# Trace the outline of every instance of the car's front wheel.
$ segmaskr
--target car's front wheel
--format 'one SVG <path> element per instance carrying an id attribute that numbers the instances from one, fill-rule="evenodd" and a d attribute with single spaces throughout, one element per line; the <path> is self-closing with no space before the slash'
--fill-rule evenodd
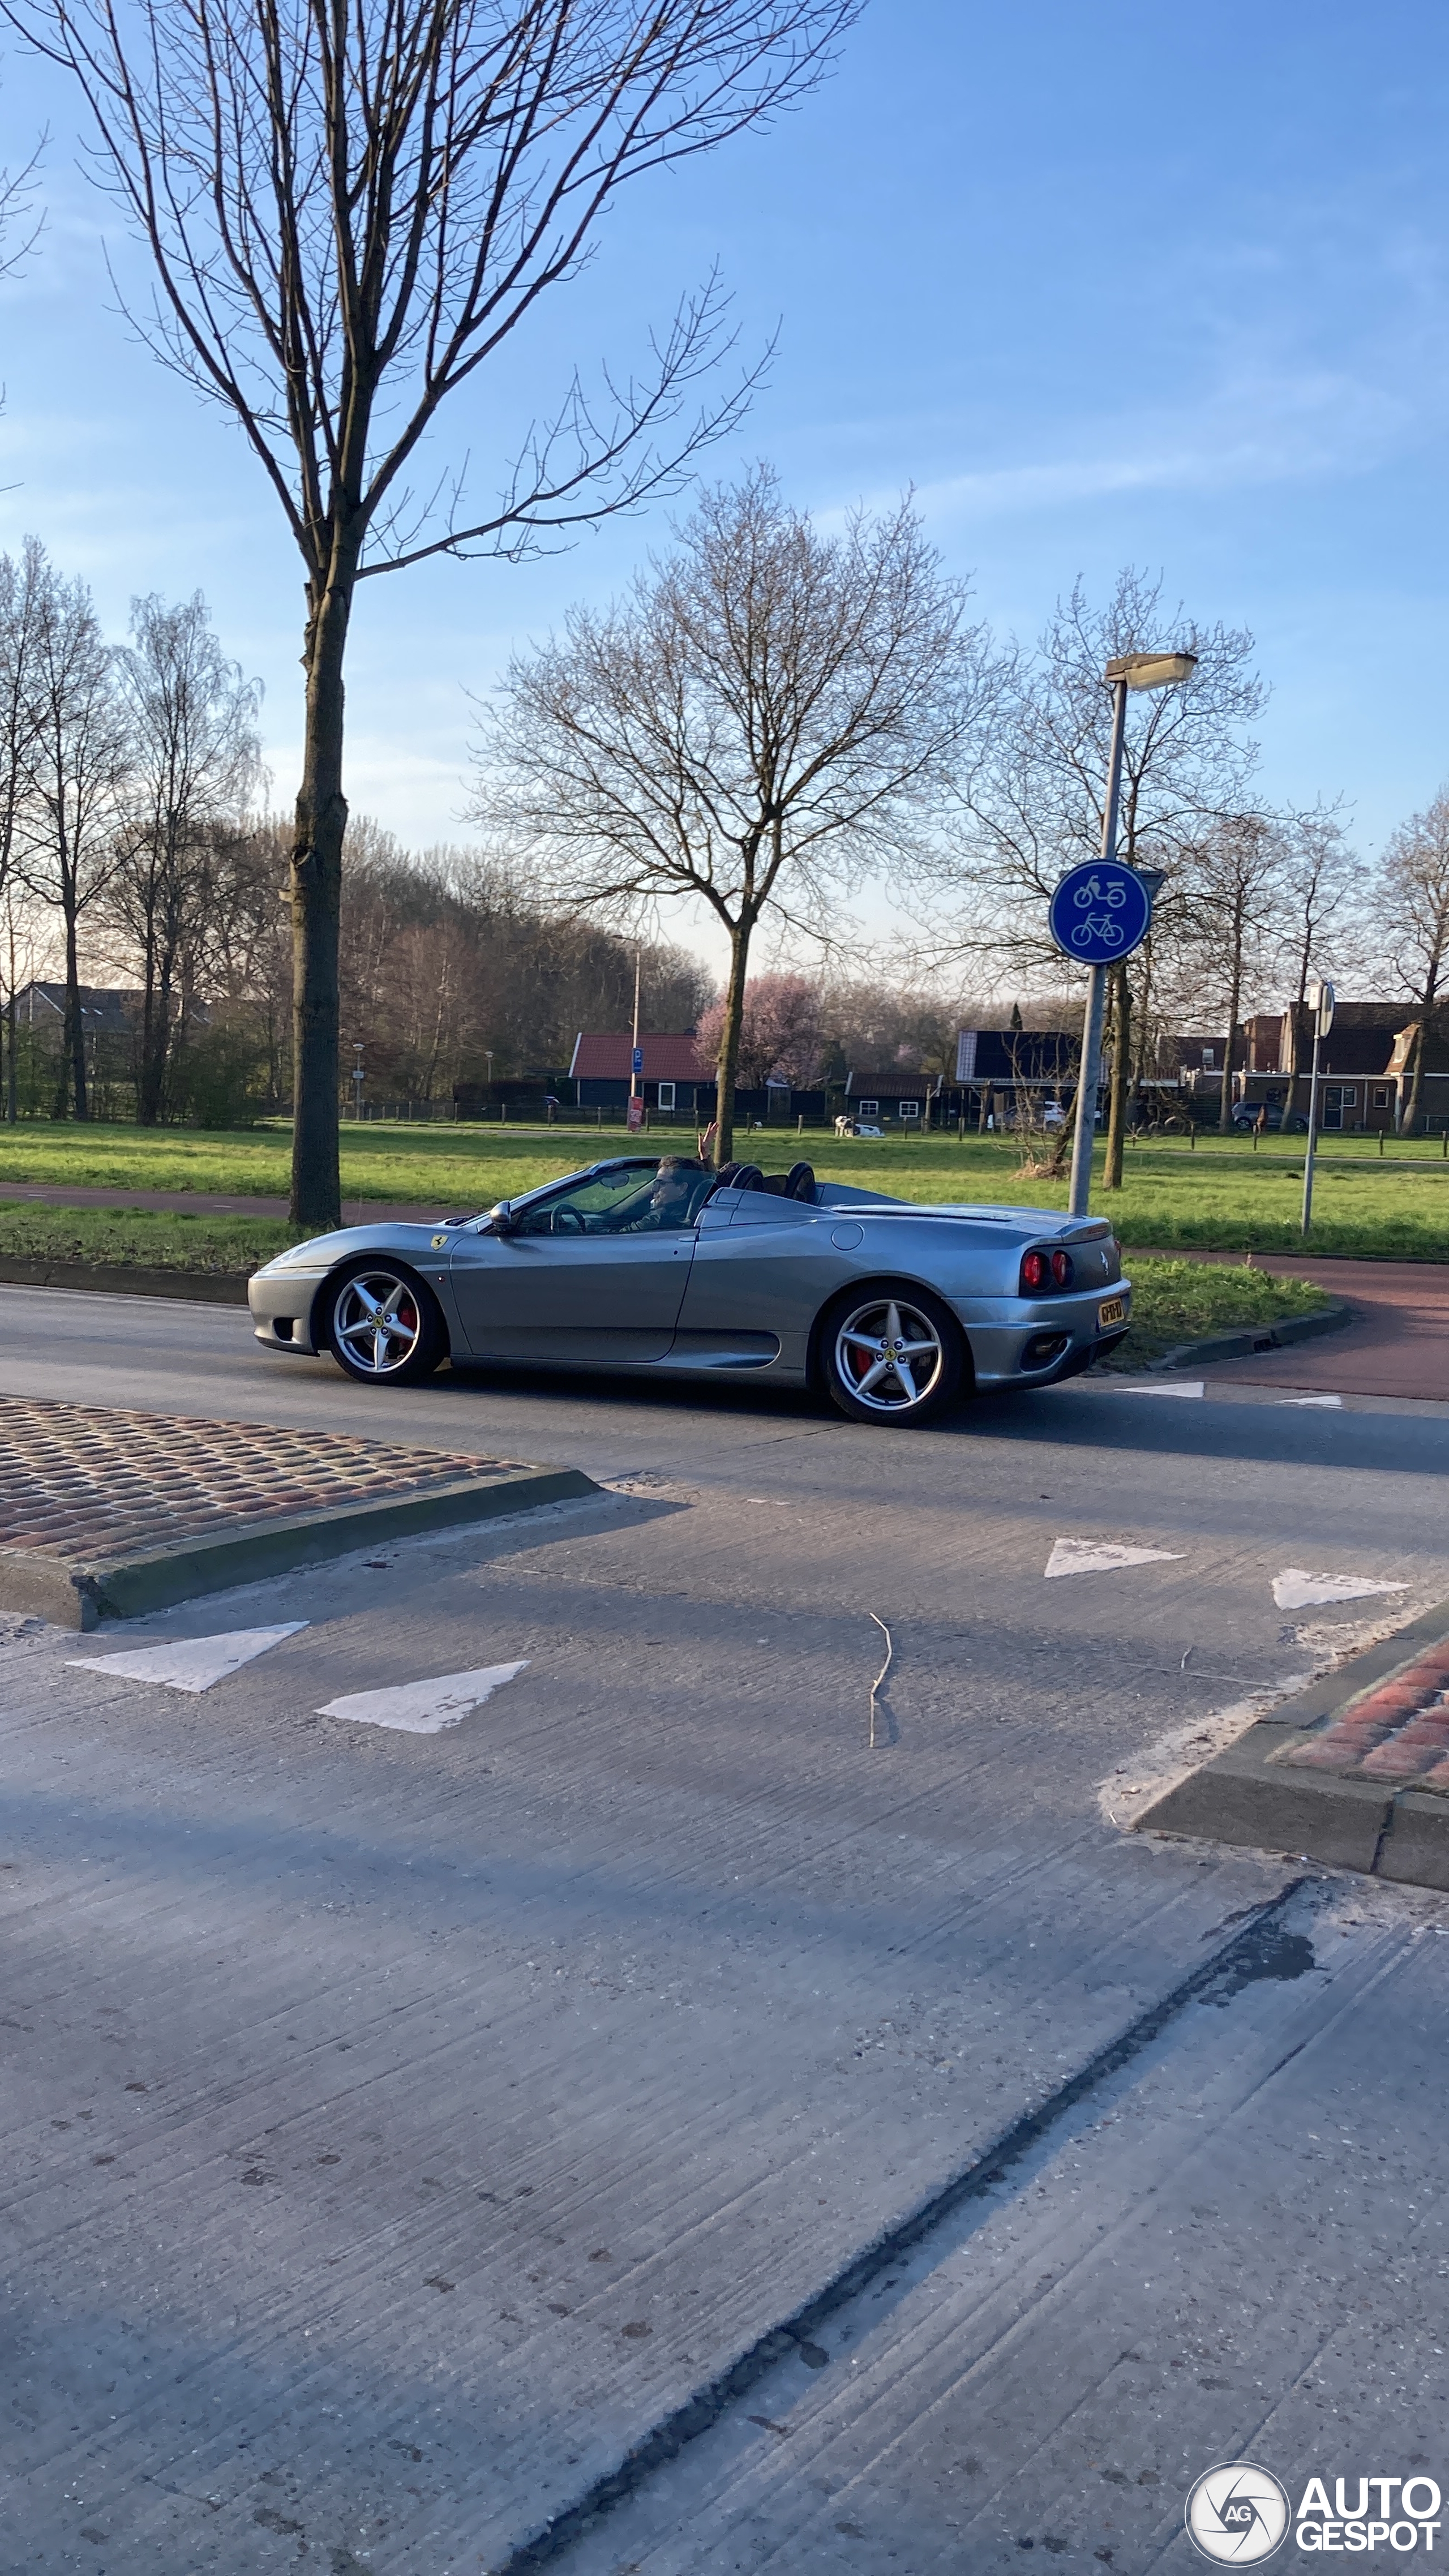
<path id="1" fill-rule="evenodd" d="M 923 1289 L 879 1288 L 854 1292 L 838 1301 L 824 1321 L 820 1355 L 827 1389 L 837 1408 L 853 1420 L 912 1425 L 935 1417 L 961 1395 L 966 1375 L 966 1353 L 962 1329 L 941 1301 Z"/>
<path id="2" fill-rule="evenodd" d="M 374 1260 L 354 1265 L 329 1283 L 325 1291 L 324 1337 L 339 1366 L 351 1377 L 366 1384 L 413 1383 L 433 1373 L 446 1355 L 447 1337 L 442 1315 L 430 1291 L 402 1267 Z"/>

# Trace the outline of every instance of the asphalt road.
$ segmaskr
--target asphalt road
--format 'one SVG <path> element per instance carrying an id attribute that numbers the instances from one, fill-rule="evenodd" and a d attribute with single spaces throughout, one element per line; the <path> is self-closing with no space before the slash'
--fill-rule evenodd
<path id="1" fill-rule="evenodd" d="M 759 1391 L 463 1381 L 369 1395 L 322 1363 L 269 1361 L 227 1310 L 0 1290 L 0 1391 L 347 1429 L 587 1468 L 609 1492 L 531 1521 L 396 1546 L 84 1640 L 10 1620 L 3 1641 L 6 2238 L 12 2345 L 0 2565 L 154 2576 L 320 2565 L 332 2576 L 521 2569 L 550 2523 L 577 2571 L 998 2569 L 1033 2551 L 1123 2571 L 1193 2564 L 1181 2504 L 1198 2471 L 1243 2455 L 1300 2489 L 1310 2475 L 1449 2476 L 1441 2312 L 1444 1902 L 1120 1830 L 1146 1788 L 1383 1622 L 1449 1596 L 1441 1410 L 1178 1399 L 1086 1386 L 974 1408 L 939 1431 L 879 1433 Z M 306 1622 L 202 1697 L 73 1667 L 123 1645 Z M 524 1668 L 448 1732 L 418 1736 L 323 1713 L 337 1699 L 513 1662 Z M 1406 1588 L 1284 1616 L 1271 1586 L 1288 1567 Z M 1061 1541 L 1153 1552 L 1099 1572 L 1047 1577 Z M 871 1747 L 868 1699 L 884 1650 L 874 1612 L 895 1649 Z"/>

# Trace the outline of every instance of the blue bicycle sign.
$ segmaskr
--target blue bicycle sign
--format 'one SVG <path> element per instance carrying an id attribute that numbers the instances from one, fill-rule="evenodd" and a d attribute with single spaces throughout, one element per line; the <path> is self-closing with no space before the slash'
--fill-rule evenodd
<path id="1" fill-rule="evenodd" d="M 1151 899 L 1146 885 L 1133 870 L 1113 862 L 1098 862 L 1075 867 L 1058 885 L 1050 902 L 1049 925 L 1053 940 L 1065 956 L 1083 965 L 1115 964 L 1137 949 L 1151 924 Z"/>

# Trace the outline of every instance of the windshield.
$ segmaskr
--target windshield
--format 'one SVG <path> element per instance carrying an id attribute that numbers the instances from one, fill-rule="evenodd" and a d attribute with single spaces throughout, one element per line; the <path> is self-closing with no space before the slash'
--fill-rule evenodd
<path id="1" fill-rule="evenodd" d="M 514 1231 L 523 1234 L 590 1234 L 674 1230 L 691 1226 L 717 1175 L 696 1160 L 670 1156 L 656 1164 L 630 1163 L 604 1167 L 569 1181 L 519 1211 Z"/>

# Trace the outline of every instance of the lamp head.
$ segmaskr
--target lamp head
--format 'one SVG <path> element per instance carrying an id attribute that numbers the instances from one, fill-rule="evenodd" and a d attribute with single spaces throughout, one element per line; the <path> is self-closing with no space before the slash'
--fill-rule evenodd
<path id="1" fill-rule="evenodd" d="M 1161 688 L 1188 679 L 1197 665 L 1198 656 L 1186 651 L 1140 651 L 1114 657 L 1107 662 L 1105 676 L 1109 683 L 1124 681 L 1129 689 L 1138 690 Z"/>

